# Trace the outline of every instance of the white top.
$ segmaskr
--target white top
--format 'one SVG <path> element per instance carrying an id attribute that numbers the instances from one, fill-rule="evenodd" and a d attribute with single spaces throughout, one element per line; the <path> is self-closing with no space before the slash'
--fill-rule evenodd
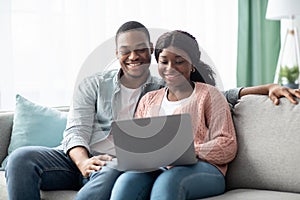
<path id="1" fill-rule="evenodd" d="M 141 87 L 134 89 L 126 88 L 125 86 L 121 85 L 121 91 L 120 89 L 121 99 L 121 108 L 119 112 L 118 113 L 117 119 L 119 120 L 128 119 L 132 119 L 134 115 L 135 108 L 141 93 Z M 102 153 L 111 155 L 116 156 L 115 149 L 113 140 L 113 136 L 110 134 L 106 139 L 100 142 L 93 144 L 91 148 L 96 149 L 98 153 Z"/>
<path id="2" fill-rule="evenodd" d="M 121 98 L 121 109 L 118 113 L 117 119 L 119 120 L 122 119 L 131 119 L 133 118 L 135 109 L 137 105 L 136 105 L 140 96 L 141 92 L 141 87 L 134 89 L 128 88 L 122 85 L 121 86 L 121 92 L 120 90 Z"/>
<path id="3" fill-rule="evenodd" d="M 193 90 L 192 94 L 188 97 L 178 101 L 169 101 L 167 97 L 168 91 L 168 89 L 166 89 L 166 90 L 160 109 L 159 114 L 160 116 L 167 115 L 172 115 L 177 108 L 182 106 L 184 104 L 189 102 L 193 96 L 195 92 L 195 90 Z"/>

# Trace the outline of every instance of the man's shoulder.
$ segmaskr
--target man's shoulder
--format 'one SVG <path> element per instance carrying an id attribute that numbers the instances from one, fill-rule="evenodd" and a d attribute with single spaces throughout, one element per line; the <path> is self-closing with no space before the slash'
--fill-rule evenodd
<path id="1" fill-rule="evenodd" d="M 118 69 L 114 69 L 112 70 L 107 70 L 102 72 L 98 72 L 86 77 L 85 80 L 85 81 L 92 82 L 96 82 L 94 81 L 98 82 L 100 81 L 100 82 L 114 79 L 117 75 L 119 70 Z"/>
<path id="2" fill-rule="evenodd" d="M 118 75 L 119 70 L 117 69 L 114 69 L 110 70 L 105 70 L 105 71 L 94 74 L 94 77 L 98 79 L 111 79 Z"/>
<path id="3" fill-rule="evenodd" d="M 157 90 L 158 89 L 159 89 L 163 87 L 165 87 L 165 83 L 163 79 L 159 77 L 153 76 L 151 75 L 150 79 L 150 83 L 158 86 Z"/>

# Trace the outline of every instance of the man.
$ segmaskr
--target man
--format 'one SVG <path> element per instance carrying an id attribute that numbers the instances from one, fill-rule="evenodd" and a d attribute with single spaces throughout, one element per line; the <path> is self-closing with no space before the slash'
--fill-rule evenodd
<path id="1" fill-rule="evenodd" d="M 83 80 L 74 93 L 73 103 L 70 108 L 67 125 L 61 147 L 56 148 L 36 147 L 23 147 L 16 150 L 10 155 L 6 169 L 7 186 L 9 199 L 40 199 L 40 190 L 79 190 L 76 199 L 109 199 L 114 182 L 122 172 L 105 166 L 112 158 L 108 155 L 114 155 L 114 148 L 111 135 L 109 133 L 112 120 L 132 118 L 138 101 L 146 92 L 158 89 L 164 86 L 162 80 L 151 76 L 149 69 L 153 48 L 147 28 L 138 22 L 127 22 L 120 27 L 116 35 L 116 54 L 121 65 L 121 69 L 96 74 Z M 279 104 L 278 97 L 285 96 L 295 103 L 293 95 L 300 97 L 299 92 L 271 84 L 261 86 L 231 90 L 226 92 L 225 96 L 231 104 L 235 104 L 240 97 L 249 94 L 268 94 L 275 104 Z"/>

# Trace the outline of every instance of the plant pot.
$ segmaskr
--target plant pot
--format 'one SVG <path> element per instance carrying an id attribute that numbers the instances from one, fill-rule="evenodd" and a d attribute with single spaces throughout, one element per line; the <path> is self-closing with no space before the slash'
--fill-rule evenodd
<path id="1" fill-rule="evenodd" d="M 286 87 L 294 89 L 298 89 L 299 88 L 299 84 L 289 83 L 287 84 L 283 84 L 284 87 Z"/>

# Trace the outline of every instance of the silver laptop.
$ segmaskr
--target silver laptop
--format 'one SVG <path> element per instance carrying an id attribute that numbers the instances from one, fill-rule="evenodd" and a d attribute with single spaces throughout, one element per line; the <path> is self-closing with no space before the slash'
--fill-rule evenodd
<path id="1" fill-rule="evenodd" d="M 194 164 L 198 161 L 195 154 L 193 135 L 190 114 L 179 114 L 175 115 L 162 116 L 147 118 L 141 118 L 128 120 L 114 121 L 111 129 L 114 140 L 116 151 L 117 162 L 116 164 L 118 169 L 124 171 L 128 170 L 149 171 L 165 166 L 186 165 Z"/>

